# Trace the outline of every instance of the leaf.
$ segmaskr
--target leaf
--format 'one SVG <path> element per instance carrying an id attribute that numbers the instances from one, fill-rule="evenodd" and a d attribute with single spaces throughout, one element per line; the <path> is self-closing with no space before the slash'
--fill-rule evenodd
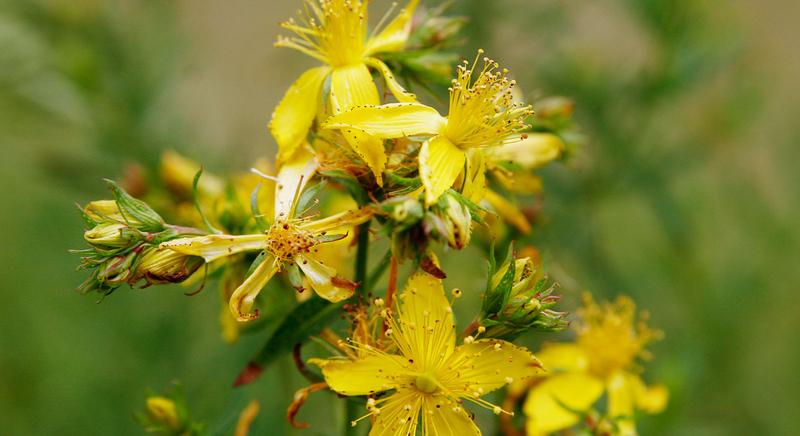
<path id="1" fill-rule="evenodd" d="M 351 174 L 342 170 L 327 170 L 319 172 L 321 176 L 329 178 L 342 185 L 356 202 L 359 206 L 363 206 L 369 203 L 370 199 L 367 193 L 356 178 Z"/>
<path id="2" fill-rule="evenodd" d="M 113 181 L 113 180 L 105 179 L 114 195 L 119 210 L 125 219 L 134 221 L 135 227 L 142 231 L 151 232 L 158 232 L 163 230 L 165 223 L 161 216 L 157 213 L 144 202 L 133 197 L 121 188 Z"/>
<path id="3" fill-rule="evenodd" d="M 487 316 L 495 314 L 501 311 L 503 307 L 507 304 L 514 283 L 515 273 L 515 260 L 513 256 L 513 243 L 509 248 L 507 256 L 502 265 L 509 265 L 497 286 L 491 290 L 491 278 L 494 274 L 490 275 L 490 283 L 489 288 L 484 295 L 484 300 L 482 306 L 482 312 Z"/>
<path id="4" fill-rule="evenodd" d="M 299 198 L 296 207 L 296 215 L 299 216 L 305 211 L 314 205 L 313 203 L 319 196 L 323 189 L 327 187 L 328 183 L 324 180 L 311 186 L 306 188 L 302 193 Z"/>
<path id="5" fill-rule="evenodd" d="M 332 303 L 315 296 L 297 306 L 282 322 L 256 355 L 239 375 L 233 385 L 238 386 L 250 383 L 258 378 L 263 370 L 283 355 L 290 353 L 296 344 L 305 342 L 310 336 L 318 334 L 327 324 L 339 314 L 343 303 Z"/>
<path id="6" fill-rule="evenodd" d="M 260 211 L 258 203 L 258 196 L 262 185 L 259 183 L 255 188 L 251 194 L 250 200 L 250 204 L 251 212 L 255 220 L 258 227 L 261 231 L 266 231 L 269 227 L 269 223 L 264 219 L 264 215 Z"/>
<path id="7" fill-rule="evenodd" d="M 216 234 L 222 234 L 222 232 L 214 227 L 207 218 L 202 209 L 199 199 L 198 190 L 198 186 L 199 180 L 202 174 L 203 170 L 201 167 L 195 175 L 193 180 L 192 195 L 193 201 L 196 209 L 200 215 L 202 220 L 204 224 L 211 233 Z"/>

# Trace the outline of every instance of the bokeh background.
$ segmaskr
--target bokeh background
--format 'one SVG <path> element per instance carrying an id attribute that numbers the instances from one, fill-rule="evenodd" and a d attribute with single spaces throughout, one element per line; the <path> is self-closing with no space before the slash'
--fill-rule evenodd
<path id="1" fill-rule="evenodd" d="M 788 0 L 575 0 L 456 0 L 450 11 L 469 17 L 462 54 L 469 57 L 480 46 L 511 69 L 529 96 L 565 95 L 577 101 L 576 118 L 588 140 L 569 161 L 543 170 L 546 195 L 540 224 L 533 239 L 545 256 L 551 276 L 560 282 L 568 301 L 585 289 L 605 297 L 627 292 L 652 313 L 652 324 L 665 330 L 666 338 L 652 347 L 656 359 L 648 365 L 647 379 L 665 381 L 673 394 L 666 413 L 645 419 L 640 428 L 644 435 L 796 435 L 800 402 L 800 301 L 797 297 L 800 205 L 800 99 L 799 2 Z M 5 435 L 142 434 L 131 413 L 142 408 L 146 388 L 163 389 L 174 379 L 182 380 L 194 416 L 215 425 L 251 397 L 263 403 L 253 434 L 292 434 L 282 417 L 291 392 L 305 384 L 287 359 L 270 368 L 258 383 L 231 395 L 229 384 L 268 332 L 256 332 L 232 346 L 220 341 L 215 291 L 185 298 L 182 288 L 122 289 L 100 304 L 71 290 L 84 279 L 68 249 L 81 247 L 82 223 L 73 204 L 107 196 L 101 177 L 119 177 L 132 160 L 153 169 L 163 148 L 177 149 L 221 174 L 247 168 L 254 159 L 275 152 L 265 124 L 284 90 L 311 61 L 293 52 L 272 47 L 280 21 L 294 14 L 300 0 L 0 0 L 0 415 L 0 433 Z M 300 415 L 315 426 L 299 435 L 338 434 L 341 403 L 322 393 Z M 451 274 L 450 284 L 480 290 L 482 267 Z M 468 252 L 452 267 L 484 261 Z"/>

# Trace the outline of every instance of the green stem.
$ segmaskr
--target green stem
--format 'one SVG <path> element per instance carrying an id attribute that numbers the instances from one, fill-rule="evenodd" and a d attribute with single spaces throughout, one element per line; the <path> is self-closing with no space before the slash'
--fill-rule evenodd
<path id="1" fill-rule="evenodd" d="M 368 287 L 367 278 L 367 266 L 369 242 L 369 232 L 370 222 L 367 222 L 359 226 L 358 233 L 357 250 L 355 264 L 355 280 L 359 285 L 358 292 L 360 296 L 366 296 Z"/>
<path id="2" fill-rule="evenodd" d="M 358 231 L 357 250 L 355 264 L 355 281 L 359 284 L 358 295 L 362 297 L 367 296 L 369 285 L 367 281 L 367 269 L 369 241 L 369 231 L 370 223 L 369 221 L 359 226 Z M 351 425 L 351 422 L 357 419 L 362 405 L 358 402 L 352 401 L 345 401 L 345 411 L 344 434 L 348 436 L 354 436 L 358 434 L 357 429 Z"/>

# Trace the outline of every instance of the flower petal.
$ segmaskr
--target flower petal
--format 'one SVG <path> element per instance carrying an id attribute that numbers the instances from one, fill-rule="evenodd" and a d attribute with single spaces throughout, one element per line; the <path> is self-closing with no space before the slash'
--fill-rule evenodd
<path id="1" fill-rule="evenodd" d="M 333 113 L 338 113 L 354 107 L 368 105 L 376 105 L 380 102 L 378 93 L 371 74 L 365 64 L 361 63 L 333 68 L 331 75 L 331 86 L 330 97 L 332 105 Z"/>
<path id="2" fill-rule="evenodd" d="M 422 408 L 423 397 L 419 392 L 414 389 L 398 389 L 398 391 L 386 399 L 384 403 L 379 407 L 380 411 L 370 431 L 369 436 L 383 436 L 416 435 L 420 412 Z"/>
<path id="3" fill-rule="evenodd" d="M 423 436 L 458 436 L 481 435 L 480 430 L 464 409 L 459 404 L 445 396 L 426 396 L 422 407 L 423 429 Z"/>
<path id="4" fill-rule="evenodd" d="M 466 154 L 441 134 L 423 143 L 419 155 L 419 169 L 421 178 L 426 191 L 426 201 L 428 205 L 435 203 L 442 194 L 451 187 L 464 167 Z"/>
<path id="5" fill-rule="evenodd" d="M 637 408 L 647 413 L 652 414 L 661 413 L 666 408 L 669 397 L 669 392 L 665 386 L 660 384 L 657 385 L 647 386 L 642 383 L 642 388 L 637 393 L 636 404 L 637 402 Z"/>
<path id="6" fill-rule="evenodd" d="M 347 228 L 361 224 L 367 221 L 373 216 L 374 212 L 371 208 L 365 207 L 341 212 L 321 219 L 305 223 L 298 226 L 300 229 L 310 231 L 314 233 L 328 232 Z"/>
<path id="7" fill-rule="evenodd" d="M 330 68 L 326 66 L 311 68 L 303 73 L 299 78 L 287 91 L 273 113 L 269 125 L 269 129 L 278 144 L 279 150 L 279 160 L 287 158 L 299 148 L 305 138 L 320 105 L 322 86 L 323 82 L 330 72 Z"/>
<path id="8" fill-rule="evenodd" d="M 538 168 L 558 158 L 564 150 L 565 146 L 562 140 L 556 135 L 549 133 L 528 133 L 526 138 L 520 141 L 506 143 L 489 149 L 494 161 L 510 161 L 526 169 L 533 169 Z"/>
<path id="9" fill-rule="evenodd" d="M 612 375 L 608 382 L 608 408 L 610 417 L 632 418 L 636 410 L 643 410 L 648 413 L 658 413 L 663 410 L 666 405 L 668 393 L 664 387 L 659 385 L 651 387 L 647 387 L 638 375 L 621 371 Z"/>
<path id="10" fill-rule="evenodd" d="M 373 136 L 362 130 L 354 128 L 350 128 L 341 132 L 352 149 L 368 166 L 374 175 L 379 186 L 383 184 L 382 174 L 386 164 L 387 158 L 383 142 L 380 138 Z"/>
<path id="11" fill-rule="evenodd" d="M 399 102 L 412 102 L 416 101 L 416 95 L 405 90 L 395 78 L 390 68 L 382 61 L 376 58 L 371 57 L 364 60 L 366 64 L 378 70 L 383 77 L 386 87 L 394 96 Z"/>
<path id="12" fill-rule="evenodd" d="M 450 390 L 466 396 L 473 396 L 477 392 L 483 395 L 517 380 L 526 380 L 543 372 L 541 363 L 526 349 L 498 339 L 489 339 L 461 345 L 457 347 L 447 363 L 447 369 L 442 382 Z"/>
<path id="13" fill-rule="evenodd" d="M 545 369 L 550 372 L 583 372 L 587 370 L 589 366 L 589 361 L 584 351 L 578 346 L 574 344 L 564 343 L 548 343 L 543 346 L 541 350 L 537 353 L 537 357 L 543 364 Z"/>
<path id="14" fill-rule="evenodd" d="M 281 166 L 277 175 L 277 182 L 275 186 L 275 204 L 274 209 L 275 219 L 287 220 L 294 217 L 296 202 L 309 180 L 312 178 L 318 167 L 318 161 L 305 147 L 297 149 Z"/>
<path id="15" fill-rule="evenodd" d="M 258 317 L 258 311 L 252 314 L 252 309 L 256 298 L 261 291 L 278 270 L 278 266 L 275 260 L 271 257 L 267 257 L 258 266 L 233 293 L 229 301 L 229 307 L 231 312 L 238 321 L 248 321 Z"/>
<path id="16" fill-rule="evenodd" d="M 542 435 L 568 428 L 577 423 L 580 418 L 578 413 L 587 411 L 601 395 L 603 391 L 603 386 L 602 382 L 586 374 L 574 373 L 565 373 L 549 377 L 533 388 L 530 392 L 523 407 L 524 411 L 528 418 L 526 429 L 529 436 Z"/>
<path id="17" fill-rule="evenodd" d="M 314 291 L 321 297 L 332 302 L 337 302 L 351 297 L 357 287 L 357 284 L 338 277 L 335 269 L 319 262 L 311 256 L 305 255 L 299 255 L 295 257 L 295 261 L 305 275 Z"/>
<path id="18" fill-rule="evenodd" d="M 455 346 L 455 326 L 453 321 L 452 310 L 444 294 L 444 290 L 441 280 L 426 273 L 419 272 L 413 275 L 408 281 L 405 288 L 400 296 L 399 313 L 399 328 L 395 329 L 394 339 L 402 353 L 406 356 L 415 360 L 415 365 L 422 370 L 431 370 L 442 364 L 452 352 Z"/>
<path id="19" fill-rule="evenodd" d="M 368 40 L 366 51 L 369 54 L 384 52 L 395 52 L 403 49 L 408 38 L 411 26 L 411 21 L 414 11 L 420 0 L 410 0 L 404 9 L 377 35 Z"/>
<path id="20" fill-rule="evenodd" d="M 366 395 L 397 388 L 402 381 L 397 379 L 398 373 L 405 371 L 403 364 L 404 360 L 400 356 L 384 354 L 375 354 L 354 360 L 329 359 L 317 363 L 322 369 L 323 376 L 331 389 L 340 394 L 351 396 Z"/>
<path id="21" fill-rule="evenodd" d="M 477 204 L 483 199 L 486 193 L 487 187 L 485 174 L 486 170 L 486 165 L 483 151 L 478 149 L 472 149 L 467 152 L 467 162 L 463 188 L 461 193 L 464 197 Z"/>
<path id="22" fill-rule="evenodd" d="M 527 235 L 531 233 L 532 228 L 526 216 L 520 211 L 518 207 L 496 192 L 489 189 L 485 193 L 484 198 L 494 210 L 499 215 L 507 222 L 511 224 L 515 227 L 522 233 Z"/>
<path id="23" fill-rule="evenodd" d="M 447 122 L 434 108 L 418 103 L 392 103 L 387 105 L 358 107 L 338 114 L 331 117 L 322 125 L 327 129 L 340 129 L 345 133 L 350 129 L 358 129 L 378 138 L 396 138 L 428 134 L 437 134 Z"/>
<path id="24" fill-rule="evenodd" d="M 212 262 L 217 259 L 228 256 L 247 251 L 262 250 L 266 247 L 266 235 L 262 234 L 254 234 L 252 235 L 212 235 L 174 239 L 160 244 L 160 248 L 167 248 L 183 254 L 203 257 L 207 263 Z"/>

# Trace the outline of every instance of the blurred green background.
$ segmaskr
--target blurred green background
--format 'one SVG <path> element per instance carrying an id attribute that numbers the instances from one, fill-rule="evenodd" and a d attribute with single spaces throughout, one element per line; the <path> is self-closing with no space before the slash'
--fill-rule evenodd
<path id="1" fill-rule="evenodd" d="M 605 296 L 628 293 L 652 313 L 652 324 L 666 331 L 645 376 L 668 383 L 673 397 L 666 413 L 642 421 L 643 435 L 795 435 L 800 407 L 799 268 L 800 175 L 797 143 L 800 138 L 800 56 L 796 26 L 800 3 L 789 0 L 603 0 L 599 1 L 457 0 L 451 11 L 469 17 L 462 54 L 469 56 L 479 46 L 510 68 L 529 96 L 566 95 L 577 101 L 576 118 L 589 140 L 570 161 L 544 170 L 545 206 L 533 241 L 544 252 L 550 274 L 561 283 L 569 305 L 583 289 Z M 268 370 L 260 381 L 231 395 L 229 384 L 267 334 L 258 331 L 230 347 L 218 337 L 216 291 L 188 299 L 180 288 L 122 289 L 100 304 L 71 290 L 84 279 L 68 249 L 82 247 L 82 223 L 73 204 L 107 196 L 101 177 L 119 177 L 128 162 L 137 161 L 152 169 L 164 147 L 180 150 L 220 174 L 246 168 L 254 159 L 275 152 L 265 124 L 284 90 L 310 61 L 294 52 L 272 48 L 279 22 L 295 13 L 300 0 L 201 0 L 170 2 L 154 0 L 0 0 L 0 230 L 0 433 L 5 435 L 142 434 L 130 414 L 142 407 L 146 387 L 162 390 L 173 378 L 183 381 L 192 412 L 212 425 L 251 398 L 260 398 L 263 408 L 252 433 L 290 434 L 282 416 L 293 391 L 305 384 L 287 359 Z M 299 434 L 337 434 L 342 405 L 329 394 L 318 394 L 300 414 L 315 427 Z M 473 271 L 455 272 L 464 261 L 484 262 L 472 253 L 454 253 L 448 286 L 479 290 L 484 278 Z"/>

